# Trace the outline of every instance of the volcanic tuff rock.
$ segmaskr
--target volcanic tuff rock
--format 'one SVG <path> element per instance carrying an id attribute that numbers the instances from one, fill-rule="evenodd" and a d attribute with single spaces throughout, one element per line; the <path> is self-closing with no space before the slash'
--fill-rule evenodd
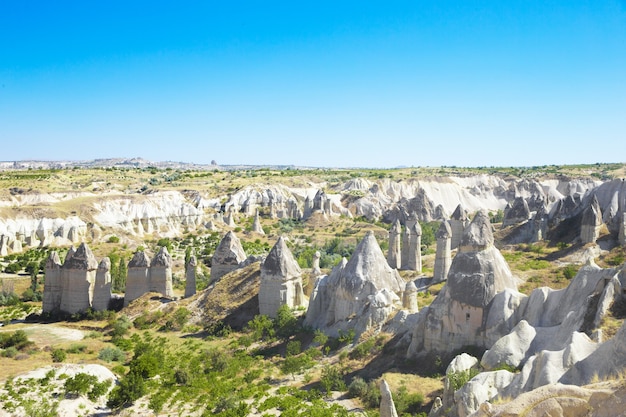
<path id="1" fill-rule="evenodd" d="M 111 263 L 109 258 L 105 257 L 100 262 L 97 270 L 94 284 L 92 306 L 93 310 L 98 311 L 103 311 L 108 309 L 111 298 L 111 276 L 110 272 L 111 268 Z"/>
<path id="2" fill-rule="evenodd" d="M 134 254 L 132 259 L 128 262 L 128 269 L 126 283 L 126 287 L 124 299 L 124 305 L 127 306 L 132 301 L 140 297 L 149 291 L 150 287 L 149 268 L 150 262 L 144 251 L 139 251 Z"/>
<path id="3" fill-rule="evenodd" d="M 602 219 L 602 215 L 599 203 L 596 196 L 594 195 L 591 203 L 583 212 L 580 236 L 581 242 L 584 244 L 591 243 L 595 243 L 599 236 L 601 227 L 603 223 Z"/>
<path id="4" fill-rule="evenodd" d="M 400 269 L 401 265 L 401 238 L 402 228 L 399 220 L 396 220 L 393 224 L 389 232 L 389 244 L 387 260 L 390 267 L 394 269 Z"/>
<path id="5" fill-rule="evenodd" d="M 436 235 L 436 252 L 434 266 L 433 281 L 432 279 L 433 284 L 441 282 L 446 280 L 452 260 L 451 255 L 451 238 L 452 234 L 450 224 L 448 221 L 442 221 Z"/>
<path id="6" fill-rule="evenodd" d="M 211 277 L 215 280 L 220 278 L 227 273 L 238 268 L 241 262 L 245 261 L 246 255 L 241 245 L 240 241 L 233 231 L 229 231 L 220 242 L 213 255 L 211 267 Z"/>
<path id="7" fill-rule="evenodd" d="M 319 278 L 311 297 L 305 323 L 312 326 L 336 334 L 338 330 L 353 328 L 359 334 L 371 327 L 379 327 L 386 321 L 400 299 L 396 294 L 400 294 L 404 289 L 405 284 L 396 271 L 389 267 L 373 233 L 369 232 L 357 246 L 349 261 L 334 268 L 330 275 Z"/>
<path id="8" fill-rule="evenodd" d="M 493 246 L 493 236 L 487 213 L 481 212 L 477 213 L 469 226 L 465 229 L 458 254 L 453 260 L 448 275 L 447 283 L 428 309 L 422 309 L 422 315 L 418 325 L 414 331 L 408 354 L 411 356 L 433 350 L 443 352 L 448 352 L 465 345 L 486 346 L 486 337 L 483 320 L 487 317 L 490 303 L 496 294 L 506 289 L 517 289 L 516 281 L 498 249 Z"/>
<path id="9" fill-rule="evenodd" d="M 185 288 L 185 293 L 184 297 L 187 298 L 193 296 L 196 292 L 196 273 L 197 261 L 195 256 L 191 255 L 188 262 L 186 263 L 185 268 L 186 283 Z"/>
<path id="10" fill-rule="evenodd" d="M 512 207 L 505 213 L 504 219 L 502 223 L 502 227 L 505 227 L 521 223 L 528 221 L 531 215 L 530 210 L 526 201 L 523 197 L 517 197 L 514 201 Z"/>
<path id="11" fill-rule="evenodd" d="M 379 411 L 380 413 L 380 417 L 398 417 L 398 416 L 392 396 L 390 389 L 387 383 L 384 379 L 381 379 L 380 384 L 380 393 L 381 395 Z"/>
<path id="12" fill-rule="evenodd" d="M 281 236 L 276 243 L 261 266 L 261 280 L 258 297 L 260 314 L 275 318 L 278 310 L 281 305 L 286 305 L 291 308 L 300 307 L 306 307 L 307 303 L 304 295 L 300 268 L 286 244 L 282 236 Z"/>

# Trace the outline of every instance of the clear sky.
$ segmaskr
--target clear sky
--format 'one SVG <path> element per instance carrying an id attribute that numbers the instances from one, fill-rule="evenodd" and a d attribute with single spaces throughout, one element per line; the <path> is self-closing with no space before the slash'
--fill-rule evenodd
<path id="1" fill-rule="evenodd" d="M 626 0 L 601 1 L 551 0 L 313 1 L 58 1 L 0 0 L 0 160 L 42 159 L 47 160 L 125 157 L 219 164 L 288 164 L 329 167 L 462 166 L 509 166 L 626 161 Z"/>

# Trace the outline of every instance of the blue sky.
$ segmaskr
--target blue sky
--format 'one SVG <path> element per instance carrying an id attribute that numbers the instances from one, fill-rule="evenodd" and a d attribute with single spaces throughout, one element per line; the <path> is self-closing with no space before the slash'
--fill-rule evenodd
<path id="1" fill-rule="evenodd" d="M 47 160 L 125 157 L 221 164 L 286 164 L 333 167 L 458 166 L 509 166 L 626 161 L 626 1 L 441 0 L 376 2 L 350 1 L 285 2 L 35 1 L 0 1 L 0 160 L 43 159 Z"/>

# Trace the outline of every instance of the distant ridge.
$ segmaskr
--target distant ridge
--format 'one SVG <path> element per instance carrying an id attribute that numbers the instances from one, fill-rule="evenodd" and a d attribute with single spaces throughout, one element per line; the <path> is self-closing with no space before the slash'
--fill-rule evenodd
<path id="1" fill-rule="evenodd" d="M 297 167 L 293 165 L 217 165 L 217 163 L 203 164 L 169 161 L 151 161 L 138 157 L 134 158 L 106 158 L 90 160 L 80 160 L 76 161 L 68 160 L 53 161 L 33 160 L 7 161 L 0 161 L 0 170 L 54 169 L 85 168 L 123 168 L 125 169 L 154 167 L 158 169 L 203 170 L 231 170 L 254 169 L 266 168 L 279 170 L 290 169 L 315 169 L 311 167 Z"/>

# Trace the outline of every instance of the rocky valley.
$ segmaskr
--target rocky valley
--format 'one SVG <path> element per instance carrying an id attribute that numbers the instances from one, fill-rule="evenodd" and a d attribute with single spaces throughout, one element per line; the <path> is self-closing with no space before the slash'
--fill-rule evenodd
<path id="1" fill-rule="evenodd" d="M 138 159 L 55 163 L 0 163 L 0 410 L 0 415 L 257 415 L 346 415 L 513 416 L 530 415 L 605 416 L 623 414 L 625 397 L 626 339 L 626 164 L 509 168 L 475 168 L 321 169 L 290 167 L 223 167 L 149 162 Z"/>

